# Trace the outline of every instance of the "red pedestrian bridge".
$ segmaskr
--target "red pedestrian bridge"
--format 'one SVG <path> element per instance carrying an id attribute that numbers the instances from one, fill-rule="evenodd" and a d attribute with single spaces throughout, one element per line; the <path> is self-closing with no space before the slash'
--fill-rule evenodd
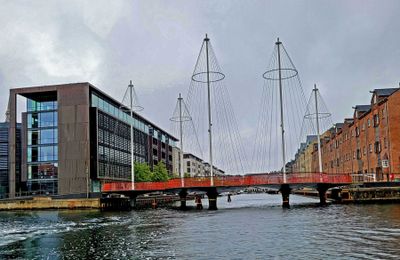
<path id="1" fill-rule="evenodd" d="M 235 188 L 242 188 L 256 186 L 267 186 L 279 189 L 282 194 L 284 208 L 289 206 L 289 196 L 290 192 L 293 187 L 312 187 L 317 189 L 320 194 L 321 203 L 326 203 L 326 192 L 329 188 L 347 185 L 354 183 L 354 176 L 347 173 L 334 174 L 318 173 L 292 173 L 286 174 L 286 182 L 282 173 L 271 173 L 269 174 L 252 174 L 232 176 L 199 177 L 179 179 L 171 179 L 165 182 L 139 182 L 135 183 L 129 182 L 107 182 L 102 185 L 102 193 L 117 193 L 127 195 L 135 199 L 137 195 L 157 191 L 178 191 L 181 198 L 181 206 L 185 208 L 186 196 L 189 190 L 199 190 L 207 192 L 209 200 L 209 209 L 216 209 L 216 199 L 219 191 Z"/>

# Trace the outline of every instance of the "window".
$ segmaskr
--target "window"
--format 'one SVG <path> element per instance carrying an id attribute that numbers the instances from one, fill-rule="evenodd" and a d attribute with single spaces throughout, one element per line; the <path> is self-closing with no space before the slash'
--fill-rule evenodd
<path id="1" fill-rule="evenodd" d="M 380 153 L 381 151 L 381 145 L 379 141 L 376 141 L 375 144 L 375 153 Z"/>
<path id="2" fill-rule="evenodd" d="M 38 145 L 39 143 L 39 132 L 36 130 L 29 130 L 28 133 L 28 145 Z"/>
<path id="3" fill-rule="evenodd" d="M 384 138 L 384 148 L 388 148 L 388 143 L 387 138 Z"/>
<path id="4" fill-rule="evenodd" d="M 360 130 L 359 127 L 356 127 L 355 132 L 357 138 L 360 134 Z"/>
<path id="5" fill-rule="evenodd" d="M 370 119 L 369 118 L 367 122 L 368 126 L 369 128 L 371 124 Z"/>
<path id="6" fill-rule="evenodd" d="M 39 118 L 38 113 L 34 113 L 32 114 L 28 114 L 27 117 L 27 122 L 28 126 L 26 127 L 31 128 L 38 128 L 39 123 L 37 122 L 39 122 L 38 118 L 38 116 Z"/>
<path id="7" fill-rule="evenodd" d="M 377 127 L 379 124 L 379 114 L 375 114 L 373 117 L 374 121 L 374 127 Z"/>
<path id="8" fill-rule="evenodd" d="M 357 149 L 357 159 L 361 159 L 361 150 L 359 149 Z"/>
<path id="9" fill-rule="evenodd" d="M 57 112 L 42 112 L 44 113 L 39 113 L 39 127 L 53 127 L 57 126 Z"/>
<path id="10" fill-rule="evenodd" d="M 372 153 L 373 152 L 372 145 L 373 144 L 369 144 L 369 152 Z"/>
<path id="11" fill-rule="evenodd" d="M 366 155 L 366 147 L 364 145 L 363 150 L 363 154 Z"/>

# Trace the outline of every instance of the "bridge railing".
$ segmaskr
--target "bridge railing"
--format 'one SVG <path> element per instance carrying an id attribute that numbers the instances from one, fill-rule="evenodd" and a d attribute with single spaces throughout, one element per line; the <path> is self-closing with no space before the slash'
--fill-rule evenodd
<path id="1" fill-rule="evenodd" d="M 272 174 L 255 174 L 232 176 L 218 176 L 214 177 L 214 186 L 219 187 L 242 186 L 273 185 L 279 185 L 284 183 L 283 175 L 278 173 Z M 184 187 L 181 186 L 181 179 L 172 179 L 165 182 L 143 182 L 135 183 L 135 190 L 141 191 L 156 191 L 183 188 L 197 188 L 210 187 L 211 185 L 210 177 L 193 177 L 184 179 Z M 287 175 L 287 183 L 290 184 L 313 183 L 337 183 L 344 184 L 352 182 L 352 176 L 349 174 L 336 174 L 314 173 L 291 173 Z M 112 182 L 110 183 L 104 183 L 101 190 L 105 192 L 116 191 L 125 191 L 132 190 L 132 182 Z"/>

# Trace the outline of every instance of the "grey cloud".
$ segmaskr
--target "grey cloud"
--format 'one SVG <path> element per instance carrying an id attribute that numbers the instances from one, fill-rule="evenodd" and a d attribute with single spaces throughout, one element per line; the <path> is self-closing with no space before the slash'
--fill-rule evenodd
<path id="1" fill-rule="evenodd" d="M 229 87 L 231 97 L 244 139 L 244 143 L 251 144 L 252 132 L 256 123 L 259 98 L 263 81 L 261 76 L 271 55 L 276 37 L 281 38 L 299 71 L 307 97 L 313 84 L 317 83 L 333 116 L 333 121 L 340 121 L 352 113 L 351 108 L 355 103 L 369 103 L 369 90 L 378 87 L 397 87 L 400 50 L 398 46 L 400 23 L 398 17 L 400 2 L 394 1 L 140 1 L 0 1 L 0 88 L 5 94 L 10 87 L 81 81 L 89 81 L 118 99 L 122 99 L 123 91 L 131 78 L 134 82 L 139 96 L 145 108 L 144 114 L 164 128 L 169 128 L 169 121 L 178 92 L 186 93 L 194 65 L 205 33 L 209 34 L 220 63 L 227 76 L 225 84 Z M 0 108 L 5 109 L 8 95 L 0 95 Z"/>

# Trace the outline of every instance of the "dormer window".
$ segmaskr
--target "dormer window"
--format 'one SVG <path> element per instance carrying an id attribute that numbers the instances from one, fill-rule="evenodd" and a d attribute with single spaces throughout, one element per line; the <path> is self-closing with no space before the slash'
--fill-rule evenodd
<path id="1" fill-rule="evenodd" d="M 373 103 L 376 104 L 377 102 L 377 95 L 375 94 L 373 98 Z"/>
<path id="2" fill-rule="evenodd" d="M 359 127 L 356 127 L 355 132 L 356 137 L 358 137 L 360 135 L 360 131 Z"/>

